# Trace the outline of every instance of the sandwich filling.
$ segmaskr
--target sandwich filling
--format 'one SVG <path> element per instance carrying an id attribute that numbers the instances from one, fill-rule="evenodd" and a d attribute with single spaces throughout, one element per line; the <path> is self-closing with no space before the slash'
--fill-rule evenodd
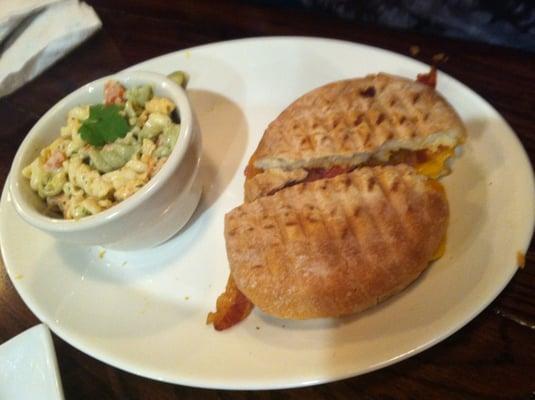
<path id="1" fill-rule="evenodd" d="M 306 181 L 313 181 L 318 179 L 331 178 L 342 173 L 350 172 L 357 167 L 383 165 L 390 165 L 405 164 L 411 166 L 421 174 L 433 179 L 436 179 L 448 173 L 449 169 L 446 162 L 454 155 L 454 149 L 443 146 L 440 146 L 436 151 L 426 150 L 411 151 L 402 149 L 392 152 L 387 162 L 383 162 L 374 158 L 367 162 L 354 167 L 346 166 L 334 166 L 330 168 L 315 168 L 307 169 L 308 173 Z"/>
<path id="2" fill-rule="evenodd" d="M 252 163 L 246 168 L 245 173 L 247 179 L 246 186 L 246 200 L 250 201 L 262 196 L 271 195 L 284 188 L 300 183 L 332 178 L 343 173 L 348 173 L 359 167 L 404 164 L 412 167 L 421 174 L 432 179 L 437 179 L 449 173 L 449 167 L 447 162 L 454 154 L 454 149 L 444 146 L 440 146 L 434 151 L 425 149 L 414 151 L 403 149 L 393 151 L 385 162 L 374 155 L 367 162 L 357 165 L 334 165 L 324 168 L 305 168 L 293 170 L 273 169 L 263 170 L 255 167 Z M 261 174 L 268 176 L 264 179 L 260 187 L 257 186 L 262 177 Z M 273 179 L 276 174 L 277 179 Z"/>

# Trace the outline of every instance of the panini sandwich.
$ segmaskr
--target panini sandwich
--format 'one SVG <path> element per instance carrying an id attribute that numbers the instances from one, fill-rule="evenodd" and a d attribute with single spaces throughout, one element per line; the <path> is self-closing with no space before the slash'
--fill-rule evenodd
<path id="1" fill-rule="evenodd" d="M 268 314 L 283 318 L 300 319 L 341 316 L 364 310 L 402 290 L 417 278 L 430 262 L 441 255 L 447 229 L 448 205 L 444 189 L 435 179 L 449 173 L 447 161 L 466 137 L 464 125 L 453 108 L 433 88 L 414 81 L 385 74 L 378 74 L 361 78 L 335 82 L 309 92 L 287 107 L 267 128 L 245 171 L 245 203 L 228 213 L 225 218 L 225 237 L 231 273 L 226 291 L 217 299 L 217 313 L 210 313 L 208 320 L 218 330 L 225 329 L 245 318 L 256 305 Z"/>

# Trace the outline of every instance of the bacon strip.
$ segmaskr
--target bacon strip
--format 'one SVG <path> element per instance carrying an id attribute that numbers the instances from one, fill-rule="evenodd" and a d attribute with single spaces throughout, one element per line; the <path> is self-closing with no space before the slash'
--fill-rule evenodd
<path id="1" fill-rule="evenodd" d="M 417 81 L 421 83 L 429 86 L 434 89 L 436 88 L 437 82 L 437 71 L 436 66 L 433 65 L 429 73 L 418 74 L 416 80 Z"/>
<path id="2" fill-rule="evenodd" d="M 251 312 L 254 306 L 240 291 L 235 284 L 231 275 L 229 277 L 225 291 L 218 298 L 216 304 L 216 311 L 208 313 L 207 324 L 213 324 L 215 330 L 220 331 L 227 329 L 244 320 Z"/>
<path id="3" fill-rule="evenodd" d="M 308 174 L 306 178 L 303 182 L 312 182 L 316 180 L 323 179 L 332 178 L 343 173 L 347 173 L 354 169 L 354 167 L 344 166 L 334 166 L 328 169 L 320 168 L 316 168 L 308 169 Z M 297 183 L 302 183 L 301 181 Z"/>

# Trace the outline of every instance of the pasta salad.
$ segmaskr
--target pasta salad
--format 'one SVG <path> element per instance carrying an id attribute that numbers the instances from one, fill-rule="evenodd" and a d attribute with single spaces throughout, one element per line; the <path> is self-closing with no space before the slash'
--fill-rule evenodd
<path id="1" fill-rule="evenodd" d="M 126 199 L 146 184 L 162 167 L 171 153 L 179 136 L 180 126 L 175 103 L 167 98 L 155 96 L 150 84 L 127 89 L 118 81 L 107 81 L 104 90 L 104 104 L 77 106 L 69 111 L 66 123 L 60 130 L 59 137 L 41 151 L 38 157 L 21 172 L 29 181 L 30 187 L 46 202 L 50 215 L 71 219 L 78 219 L 99 213 Z"/>

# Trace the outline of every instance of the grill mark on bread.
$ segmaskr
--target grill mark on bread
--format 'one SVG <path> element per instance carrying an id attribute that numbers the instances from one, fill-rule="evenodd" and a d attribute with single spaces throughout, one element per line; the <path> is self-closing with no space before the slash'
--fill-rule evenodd
<path id="1" fill-rule="evenodd" d="M 338 118 L 335 118 L 332 123 L 332 128 L 334 129 L 339 125 L 340 121 Z"/>
<path id="2" fill-rule="evenodd" d="M 308 144 L 308 148 L 312 153 L 313 152 L 317 149 L 312 139 L 316 133 L 316 131 L 318 127 L 318 123 L 314 121 L 310 127 L 309 128 L 309 124 L 305 120 L 305 124 L 307 128 L 307 129 L 305 133 L 305 137 L 301 139 L 302 143 L 304 140 L 305 142 L 303 143 Z M 303 147 L 304 150 L 308 149 L 304 147 Z"/>
<path id="3" fill-rule="evenodd" d="M 343 94 L 347 91 L 350 86 L 350 81 L 345 81 L 334 96 L 332 97 L 337 98 L 341 98 Z M 336 105 L 335 101 L 332 101 L 324 111 L 324 115 L 328 115 L 332 108 L 336 106 Z"/>
<path id="4" fill-rule="evenodd" d="M 368 116 L 368 113 L 370 109 L 370 105 L 368 101 L 365 100 L 358 96 L 355 100 L 359 105 L 358 109 L 361 114 L 359 115 L 362 117 L 362 121 L 359 125 L 365 124 L 367 129 L 364 138 L 362 138 L 359 131 L 358 135 L 362 140 L 362 144 L 364 148 L 368 148 L 369 139 L 375 136 L 376 132 L 375 128 Z"/>
<path id="5" fill-rule="evenodd" d="M 356 255 L 358 254 L 362 259 L 366 259 L 366 253 L 363 249 L 363 245 L 358 234 L 356 219 L 360 213 L 360 205 L 355 206 L 359 211 L 356 216 L 352 210 L 352 208 L 347 199 L 342 196 L 338 196 L 338 204 L 340 204 L 342 208 L 341 209 L 343 213 L 343 218 L 345 222 L 344 233 L 349 233 L 353 239 L 353 245 L 348 250 L 344 245 L 344 251 L 342 252 L 342 256 L 347 263 L 356 263 L 357 259 Z M 363 283 L 359 281 L 358 284 L 360 287 L 362 292 L 369 298 L 373 297 L 366 289 Z M 355 268 L 359 268 L 358 264 L 353 264 Z"/>
<path id="6" fill-rule="evenodd" d="M 408 205 L 407 209 L 409 216 L 413 221 L 417 218 L 420 220 L 429 220 L 430 216 L 427 210 L 421 210 L 427 208 L 422 206 L 424 204 L 419 204 L 415 205 L 414 202 L 408 201 Z M 411 184 L 408 180 L 409 176 L 403 176 L 401 180 L 404 186 L 407 187 L 411 186 L 414 187 L 414 184 Z M 427 202 L 427 198 L 422 201 L 423 202 Z"/>
<path id="7" fill-rule="evenodd" d="M 254 165 L 259 169 L 280 168 L 286 169 L 323 167 L 331 163 L 349 163 L 354 166 L 365 162 L 366 158 L 386 142 L 395 142 L 394 147 L 402 149 L 412 149 L 415 145 L 420 146 L 432 133 L 438 136 L 430 142 L 441 141 L 448 146 L 453 146 L 461 141 L 466 134 L 465 129 L 457 114 L 441 96 L 432 89 L 413 81 L 384 74 L 378 74 L 362 78 L 335 82 L 314 90 L 304 95 L 289 106 L 277 119 L 281 123 L 272 123 L 267 129 L 255 155 Z M 288 137 L 288 129 L 292 127 L 294 120 L 300 120 L 298 131 L 290 131 L 290 135 L 300 137 L 292 144 Z M 359 92 L 364 90 L 373 85 L 377 93 L 372 97 L 362 97 Z M 417 103 L 412 104 L 415 95 L 419 96 Z M 303 137 L 307 137 L 311 140 L 305 144 Z M 323 145 L 319 137 L 323 137 Z"/>
<path id="8" fill-rule="evenodd" d="M 360 132 L 361 132 L 361 126 L 362 124 L 366 124 L 363 114 L 359 114 L 357 118 L 355 119 L 354 120 L 353 127 L 347 128 L 350 130 L 351 136 L 353 143 L 355 146 L 355 148 L 364 147 L 367 139 L 362 136 Z"/>
<path id="9" fill-rule="evenodd" d="M 429 214 L 427 204 L 429 201 L 428 192 L 424 197 L 420 198 L 420 202 L 416 204 L 415 203 L 414 199 L 406 199 L 404 203 L 408 204 L 405 216 L 408 225 L 409 224 L 414 228 L 409 231 L 413 234 L 413 238 L 419 234 L 413 229 L 418 226 L 420 221 L 428 221 L 432 220 L 432 216 Z M 400 176 L 400 185 L 405 191 L 405 197 L 409 191 L 409 189 L 422 191 L 425 184 L 425 182 L 421 182 L 419 187 L 413 183 L 409 182 L 410 175 L 405 176 Z M 413 172 L 413 174 L 419 177 L 420 176 Z M 421 177 L 422 181 L 427 178 Z"/>
<path id="10" fill-rule="evenodd" d="M 261 227 L 263 223 L 263 218 L 264 214 L 260 213 L 258 215 L 255 219 L 251 213 L 249 213 L 248 217 L 254 221 L 253 225 L 257 227 Z M 264 266 L 269 265 L 269 264 L 266 253 L 262 253 L 260 259 L 261 257 L 260 263 L 256 260 L 254 260 L 258 262 L 256 262 L 251 263 L 257 267 L 255 268 L 260 268 L 260 266 Z M 258 238 L 258 236 L 262 237 L 261 233 L 261 229 L 256 229 L 256 232 L 251 232 L 251 235 L 253 235 Z M 258 206 L 260 209 L 264 209 L 263 203 L 259 201 Z M 254 256 L 259 256 L 257 252 Z M 269 220 L 269 215 L 266 216 L 268 216 L 267 220 Z"/>
<path id="11" fill-rule="evenodd" d="M 294 231 L 300 233 L 299 242 L 295 238 L 291 238 L 287 234 L 287 243 L 301 244 L 307 250 L 298 256 L 305 256 L 308 260 L 308 256 L 310 253 L 310 246 L 307 240 L 306 241 L 306 236 L 303 222 L 300 216 L 300 213 L 295 210 L 292 200 L 287 191 L 282 191 L 280 194 L 284 200 L 283 201 L 291 211 L 296 222 L 289 226 L 295 226 L 299 228 Z M 299 260 L 296 260 L 296 254 L 291 253 L 290 256 L 295 260 L 293 265 L 300 265 Z M 289 225 L 287 223 L 287 230 Z"/>
<path id="12" fill-rule="evenodd" d="M 383 122 L 383 129 L 387 131 L 386 138 L 381 144 L 395 137 L 395 131 L 398 129 L 395 120 L 394 116 L 392 114 L 392 103 L 389 108 L 385 104 L 385 96 L 379 96 L 375 103 L 375 107 L 379 110 L 380 114 L 377 123 L 379 126 Z M 396 102 L 394 100 L 394 105 Z"/>
<path id="13" fill-rule="evenodd" d="M 288 244 L 290 241 L 286 231 L 286 222 L 284 222 L 284 228 L 282 222 L 280 213 L 275 213 L 277 214 L 272 215 L 272 219 L 277 229 L 273 232 L 278 238 L 280 246 L 277 253 L 279 260 L 283 258 L 288 266 L 292 261 L 291 257 L 292 255 L 288 248 Z M 291 214 L 291 211 L 286 210 L 286 211 L 282 213 L 285 218 Z"/>
<path id="14" fill-rule="evenodd" d="M 264 228 L 264 226 L 269 220 L 269 214 L 259 213 L 259 218 L 255 218 L 254 221 L 255 225 Z M 261 262 L 256 262 L 252 264 L 253 269 L 257 269 L 269 265 L 269 261 L 266 253 L 262 253 L 262 258 Z M 263 203 L 259 200 L 258 206 L 261 210 L 265 210 Z M 252 278 L 248 278 L 249 284 L 251 280 L 255 281 L 254 277 L 250 277 Z M 252 215 L 250 213 L 249 218 L 252 218 Z M 263 235 L 255 235 L 255 237 L 261 236 Z"/>
<path id="15" fill-rule="evenodd" d="M 286 114 L 288 114 L 287 110 L 284 110 L 277 118 L 269 124 L 267 130 L 271 129 L 270 128 L 274 129 L 279 126 L 281 131 L 286 132 L 285 125 L 281 120 L 281 117 Z M 264 143 L 267 149 L 273 147 L 273 143 L 266 139 L 265 134 L 261 139 L 259 144 L 255 152 L 252 157 L 252 159 L 255 159 L 255 163 L 253 165 L 256 167 L 257 152 L 261 149 Z M 291 139 L 292 136 L 284 134 L 277 135 L 277 139 L 284 143 L 284 148 L 289 149 L 293 147 Z"/>
<path id="16" fill-rule="evenodd" d="M 362 206 L 360 197 L 353 197 L 359 201 L 353 201 L 357 204 L 352 205 L 348 203 L 350 197 L 344 197 L 341 193 L 338 197 L 340 205 L 342 203 L 342 208 L 344 220 L 344 234 L 349 233 L 352 237 L 354 241 L 352 248 L 357 250 L 355 252 L 362 260 L 367 258 L 362 241 L 358 233 L 358 228 L 359 222 L 362 217 Z M 342 254 L 347 263 L 355 268 L 359 268 L 360 259 L 356 257 L 352 257 L 353 253 L 348 253 L 346 248 Z M 364 283 L 360 281 L 354 282 L 357 284 L 360 290 L 368 299 L 373 297 L 365 287 Z M 349 180 L 350 184 L 354 182 L 351 175 L 347 175 L 343 178 Z M 351 188 L 351 186 L 346 186 L 346 191 L 355 192 L 355 188 Z M 365 309 L 372 304 L 366 304 Z M 355 312 L 359 310 L 355 309 L 352 311 Z"/>
<path id="17" fill-rule="evenodd" d="M 345 111 L 342 113 L 335 113 L 332 117 L 332 122 L 331 129 L 329 129 L 327 133 L 329 133 L 336 139 L 335 142 L 341 142 L 342 149 L 350 149 L 352 148 L 347 146 L 347 139 L 351 138 L 354 146 L 355 144 L 352 135 L 348 131 L 346 122 L 344 118 Z M 343 98 L 344 95 L 349 91 L 351 91 L 351 82 L 347 81 L 342 87 L 338 93 L 337 97 Z M 344 123 L 345 129 L 336 129 L 342 121 Z M 337 104 L 334 100 L 328 109 L 329 110 L 333 108 Z M 341 140 L 336 137 L 341 134 L 342 136 Z M 333 148 L 335 147 L 333 144 Z"/>
<path id="18" fill-rule="evenodd" d="M 362 212 L 362 206 L 358 203 L 353 210 L 348 197 L 338 196 L 338 202 L 342 205 L 342 209 L 344 214 L 345 225 L 352 237 L 354 241 L 351 247 L 348 249 L 344 247 L 343 257 L 347 260 L 348 263 L 353 263 L 355 269 L 361 268 L 357 260 L 362 261 L 362 265 L 368 265 L 370 260 L 369 261 L 368 253 L 364 247 L 363 241 L 360 239 L 359 230 Z M 367 290 L 364 283 L 359 281 L 359 287 L 360 285 L 364 294 L 370 299 L 376 297 Z M 359 211 L 355 214 L 355 209 Z"/>
<path id="19" fill-rule="evenodd" d="M 377 121 L 376 122 L 377 125 L 381 125 L 385 120 L 385 114 L 382 112 L 381 112 L 378 117 Z"/>
<path id="20" fill-rule="evenodd" d="M 411 102 L 409 98 L 400 97 L 399 100 L 400 103 L 403 107 L 405 111 L 405 115 L 408 115 L 412 125 L 411 137 L 416 137 L 415 131 L 419 127 L 423 127 L 419 129 L 425 129 L 426 124 L 423 120 L 423 114 L 416 106 L 415 108 L 415 103 Z M 418 99 L 420 96 L 418 94 Z"/>
<path id="21" fill-rule="evenodd" d="M 376 130 L 367 116 L 364 116 L 364 123 L 367 127 L 367 132 L 365 133 L 365 137 L 363 143 L 364 147 L 371 147 L 369 146 L 370 142 L 370 138 L 371 139 L 375 137 Z"/>
<path id="22" fill-rule="evenodd" d="M 288 246 L 291 241 L 285 229 L 281 229 L 281 225 L 279 219 L 281 215 L 278 213 L 271 213 L 271 210 L 267 209 L 264 204 L 262 205 L 264 212 L 269 213 L 272 223 L 278 228 L 270 232 L 276 240 L 276 243 L 265 243 L 270 246 L 270 252 L 266 252 L 267 255 L 271 254 L 272 258 L 265 260 L 270 268 L 271 278 L 276 280 L 281 273 L 284 274 L 284 265 L 280 263 L 283 259 L 287 263 L 291 263 L 292 254 Z"/>
<path id="23" fill-rule="evenodd" d="M 310 149 L 312 152 L 315 151 L 316 148 L 314 142 L 313 143 L 312 138 L 314 133 L 311 134 L 313 135 L 309 134 L 305 137 L 307 138 Z"/>
<path id="24" fill-rule="evenodd" d="M 387 288 L 379 286 L 378 292 L 389 291 L 393 282 L 393 278 L 383 264 L 383 259 L 387 254 L 382 254 L 380 260 L 376 250 L 382 250 L 375 247 L 375 242 L 371 242 L 366 244 L 373 249 L 370 251 L 365 251 L 364 254 L 375 256 L 372 259 L 368 258 L 375 267 L 376 270 L 380 270 L 382 274 L 377 274 L 372 277 L 376 282 L 383 281 L 384 285 L 386 281 Z M 370 207 L 363 206 L 365 207 L 361 207 L 361 217 L 357 225 L 357 229 L 365 229 L 372 230 L 375 234 L 367 236 L 374 238 L 381 237 L 383 240 L 387 236 L 381 226 Z M 361 181 L 352 176 L 353 186 L 354 184 L 353 191 L 364 193 L 365 189 L 363 186 L 365 184 L 364 180 Z M 375 181 L 375 175 L 373 171 L 383 170 L 381 166 L 376 169 L 371 169 L 366 167 L 362 169 L 369 181 L 370 175 Z M 384 198 L 374 200 L 377 205 L 380 201 L 384 206 Z M 378 294 L 372 294 L 378 303 Z M 389 241 L 393 241 L 391 237 Z"/>
<path id="25" fill-rule="evenodd" d="M 367 190 L 368 192 L 373 191 L 375 184 L 376 184 L 376 180 L 374 176 L 372 176 L 367 179 Z"/>
<path id="26" fill-rule="evenodd" d="M 402 217 L 403 211 L 398 205 L 406 203 L 408 199 L 404 196 L 399 202 L 394 199 L 397 190 L 393 190 L 394 185 L 399 186 L 398 180 L 400 175 L 393 176 L 393 183 L 389 190 L 389 184 L 385 181 L 386 177 L 384 174 L 377 177 L 378 185 L 387 201 L 387 203 L 392 211 L 392 213 L 388 218 L 391 220 L 395 220 L 395 226 L 399 227 L 399 231 L 394 235 L 399 236 L 403 236 L 409 239 L 409 248 L 414 245 L 417 245 L 415 236 L 413 230 L 414 225 L 411 220 Z M 400 240 L 397 244 L 398 248 L 403 250 L 405 253 L 405 242 Z"/>
<path id="27" fill-rule="evenodd" d="M 391 130 L 387 136 L 386 140 L 390 140 L 397 136 L 397 137 L 401 138 L 405 138 L 409 135 L 406 135 L 406 127 L 401 124 L 397 118 L 393 114 L 393 112 L 397 112 L 399 109 L 399 105 L 403 103 L 397 94 L 394 94 L 393 97 L 398 108 L 394 110 L 392 106 L 388 108 L 385 106 L 383 102 L 379 102 L 378 104 L 384 112 L 388 114 Z M 401 115 L 405 123 L 406 118 L 404 114 Z M 405 108 L 402 109 L 406 112 L 409 111 Z"/>
<path id="28" fill-rule="evenodd" d="M 331 228 L 329 224 L 325 222 L 326 219 L 324 215 L 328 212 L 325 207 L 321 207 L 324 202 L 323 198 L 319 192 L 314 192 L 313 195 L 322 213 L 321 221 L 328 236 L 334 239 L 333 242 L 340 257 L 339 257 L 344 264 L 347 273 L 356 266 L 357 260 L 353 258 L 348 258 L 345 250 L 343 246 L 343 242 L 349 232 L 351 232 L 350 224 L 347 213 L 343 212 L 343 226 L 341 234 L 339 235 Z M 350 283 L 354 284 L 353 291 L 357 290 L 359 294 L 360 299 L 367 297 L 368 295 L 361 282 L 354 280 Z M 331 217 L 335 217 L 338 204 L 335 204 L 335 207 L 329 213 Z M 344 183 L 345 190 L 347 191 L 349 186 Z M 351 183 L 350 178 L 346 176 L 345 178 Z M 357 240 L 355 236 L 354 240 Z"/>
<path id="29" fill-rule="evenodd" d="M 394 179 L 394 181 L 391 188 L 392 192 L 396 193 L 399 187 L 399 178 L 397 175 Z"/>

